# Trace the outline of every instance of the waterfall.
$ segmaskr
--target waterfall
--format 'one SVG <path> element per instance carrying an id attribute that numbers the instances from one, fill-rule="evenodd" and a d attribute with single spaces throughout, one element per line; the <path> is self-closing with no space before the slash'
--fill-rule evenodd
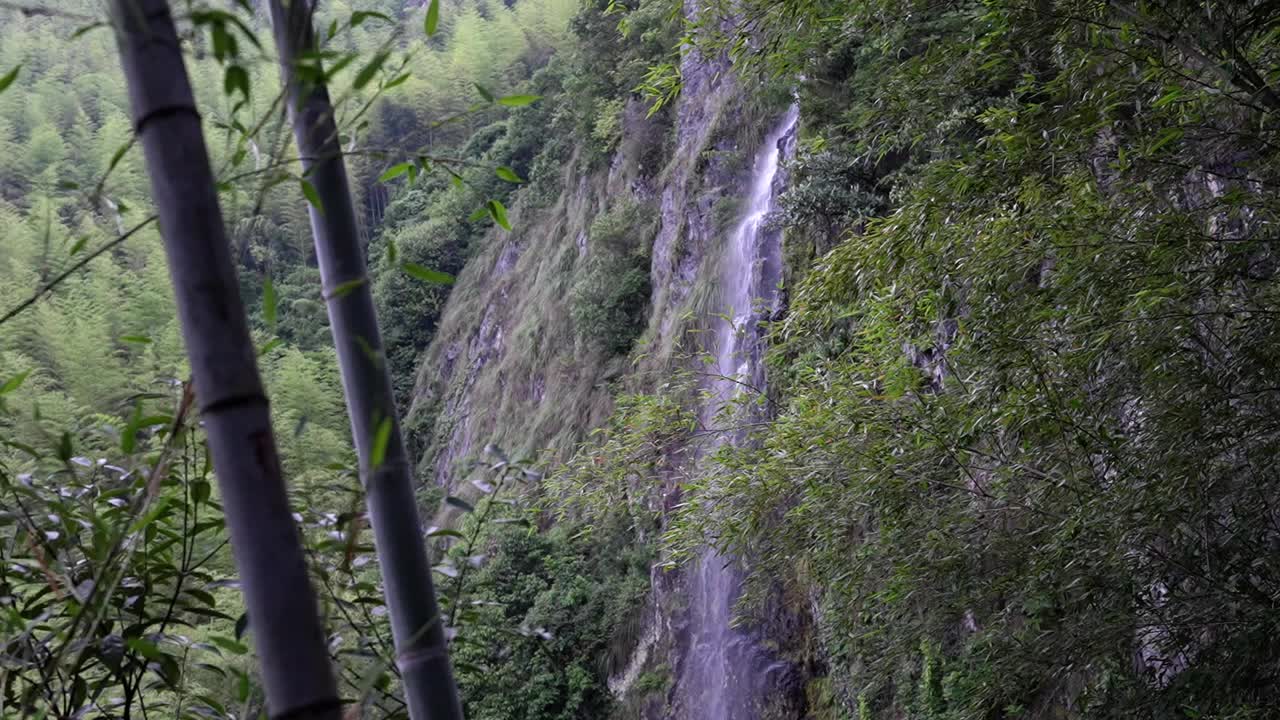
<path id="1" fill-rule="evenodd" d="M 728 414 L 723 410 L 736 400 L 744 387 L 763 388 L 761 323 L 777 305 L 777 285 L 781 277 L 781 233 L 766 226 L 769 214 L 776 210 L 778 193 L 785 180 L 781 171 L 781 160 L 793 152 L 799 113 L 794 105 L 769 135 L 754 162 L 751 191 L 742 218 L 729 237 L 722 257 L 720 287 L 726 319 L 715 332 L 715 376 L 710 389 L 710 398 L 702 410 L 704 422 L 709 425 Z M 731 626 L 733 607 L 739 596 L 743 577 L 733 560 L 707 547 L 689 574 L 689 647 L 679 675 L 687 718 L 691 720 L 743 720 L 754 716 L 756 703 L 770 684 L 770 674 L 786 666 L 772 661 L 749 632 Z M 733 442 L 735 433 L 725 433 L 719 442 Z"/>

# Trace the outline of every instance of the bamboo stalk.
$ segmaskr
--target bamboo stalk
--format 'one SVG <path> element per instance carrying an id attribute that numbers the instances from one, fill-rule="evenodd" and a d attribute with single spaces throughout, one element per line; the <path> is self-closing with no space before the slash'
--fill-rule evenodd
<path id="1" fill-rule="evenodd" d="M 297 529 L 293 522 L 270 421 L 268 402 L 257 370 L 255 352 L 240 295 L 198 114 L 167 0 L 110 0 L 121 59 L 128 86 L 134 126 L 143 147 L 187 351 L 250 620 L 272 717 L 339 719 L 341 709 Z"/>
<path id="2" fill-rule="evenodd" d="M 311 3 L 306 0 L 270 0 L 270 10 L 283 76 L 288 88 L 290 114 L 306 180 L 314 187 L 321 206 L 309 208 L 318 262 L 339 364 L 389 611 L 397 657 L 411 717 L 415 720 L 460 720 L 462 714 L 448 658 L 443 622 L 438 607 L 414 492 L 411 468 L 403 443 L 388 368 L 380 334 L 333 108 L 325 85 L 304 85 L 295 70 L 299 57 L 316 57 Z"/>

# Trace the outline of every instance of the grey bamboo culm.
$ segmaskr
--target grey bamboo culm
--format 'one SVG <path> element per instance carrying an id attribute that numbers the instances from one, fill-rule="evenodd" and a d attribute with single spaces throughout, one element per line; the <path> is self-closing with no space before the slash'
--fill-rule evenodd
<path id="1" fill-rule="evenodd" d="M 437 604 L 409 465 L 402 439 L 386 358 L 379 330 L 348 179 L 331 101 L 324 84 L 303 84 L 295 67 L 301 57 L 314 64 L 316 44 L 312 21 L 313 8 L 309 0 L 270 0 L 271 17 L 282 71 L 289 94 L 289 110 L 305 178 L 314 188 L 320 205 L 309 209 L 317 256 L 354 439 L 396 647 L 396 658 L 412 720 L 461 720 L 462 713 L 449 662 L 443 623 Z"/>
<path id="2" fill-rule="evenodd" d="M 292 518 L 271 425 L 267 399 L 256 367 L 256 355 L 240 294 L 198 114 L 167 0 L 111 0 L 111 9 L 130 98 L 134 126 L 144 152 L 200 410 L 217 479 L 263 679 L 268 708 L 272 718 L 338 720 L 341 710 L 314 594 L 310 586 L 299 535 Z"/>

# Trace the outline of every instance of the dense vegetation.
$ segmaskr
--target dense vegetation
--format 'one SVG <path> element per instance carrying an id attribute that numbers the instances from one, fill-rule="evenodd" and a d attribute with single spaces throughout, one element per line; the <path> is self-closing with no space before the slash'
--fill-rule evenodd
<path id="1" fill-rule="evenodd" d="M 819 718 L 1263 718 L 1277 715 L 1277 519 L 1276 270 L 1280 9 L 1262 0 L 858 0 L 710 1 L 686 23 L 672 0 L 457 0 L 442 3 L 438 31 L 428 38 L 421 3 L 333 1 L 321 9 L 383 328 L 427 511 L 439 511 L 431 537 L 468 717 L 487 720 L 661 716 L 672 707 L 672 648 L 653 650 L 619 699 L 610 689 L 651 624 L 686 611 L 645 605 L 679 585 L 680 563 L 709 541 L 746 559 L 751 591 L 740 609 L 804 681 L 770 710 Z M 88 27 L 100 10 L 91 0 L 62 0 L 39 13 L 0 9 L 0 310 L 0 379 L 0 714 L 246 717 L 262 712 L 252 653 L 197 419 L 189 416 L 185 361 L 109 29 Z M 282 124 L 271 54 L 249 40 L 263 21 L 232 2 L 184 13 L 191 59 L 281 443 L 346 695 L 371 715 L 403 715 L 398 693 L 302 197 Z M 752 401 L 764 412 L 731 448 L 696 413 L 705 384 L 706 328 L 716 323 L 715 250 L 680 222 L 671 252 L 687 277 L 672 277 L 654 248 L 681 192 L 708 212 L 712 235 L 732 226 L 754 149 L 795 89 L 802 132 L 776 225 L 785 229 L 787 306 L 772 325 L 768 391 Z M 521 453 L 511 460 L 471 439 L 490 439 Z M 688 148 L 678 138 L 699 122 L 706 131 Z"/>
<path id="2" fill-rule="evenodd" d="M 101 8 L 88 2 L 0 11 L 1 133 L 5 166 L 0 167 L 0 307 L 8 314 L 0 325 L 2 542 L 3 672 L 0 712 L 57 715 L 256 716 L 263 706 L 248 653 L 253 636 L 239 600 L 217 493 L 190 398 L 181 340 L 139 154 L 135 151 L 111 32 L 94 21 Z M 448 291 L 439 274 L 457 272 L 493 223 L 508 225 L 501 204 L 525 177 L 539 178 L 544 126 L 555 106 L 535 98 L 556 93 L 575 60 L 574 1 L 534 0 L 507 5 L 482 1 L 444 3 L 432 39 L 422 32 L 425 11 L 394 2 L 326 5 L 319 23 L 328 26 L 339 99 L 375 272 L 374 283 L 402 397 L 408 398 L 416 356 L 426 345 Z M 263 20 L 202 7 L 181 16 L 191 35 L 190 71 L 205 113 L 207 134 L 252 318 L 283 455 L 347 698 L 381 715 L 401 715 L 380 590 L 361 520 L 359 489 L 299 183 L 279 114 L 279 82 L 269 54 L 257 51 Z M 475 717 L 510 717 L 530 704 L 509 692 L 496 710 L 466 688 L 486 687 L 496 674 L 559 718 L 598 713 L 610 703 L 597 657 L 607 650 L 608 629 L 638 601 L 648 582 L 643 547 L 632 559 L 584 556 L 586 539 L 569 524 L 544 537 L 530 534 L 522 500 L 496 497 L 505 482 L 530 472 L 501 462 L 483 485 L 496 496 L 455 503 L 484 519 L 433 533 L 439 543 L 457 538 L 439 567 L 450 624 L 470 628 L 457 638 L 459 679 Z M 553 632 L 558 655 L 582 666 L 571 673 L 546 677 L 536 654 Z M 465 570 L 492 552 L 518 576 Z"/>
<path id="3" fill-rule="evenodd" d="M 814 601 L 813 624 L 829 679 L 810 688 L 835 716 L 940 718 L 1049 717 L 1270 717 L 1276 713 L 1275 609 L 1280 571 L 1275 562 L 1275 314 L 1276 126 L 1279 16 L 1271 4 L 1247 2 L 869 2 L 744 3 L 740 11 L 761 42 L 737 49 L 743 64 L 773 72 L 804 72 L 801 100 L 807 131 L 785 203 L 795 282 L 790 316 L 775 330 L 774 386 L 786 405 L 755 449 L 724 454 L 728 477 L 707 486 L 725 511 L 710 523 L 713 534 L 759 561 L 758 578 L 782 577 Z"/>

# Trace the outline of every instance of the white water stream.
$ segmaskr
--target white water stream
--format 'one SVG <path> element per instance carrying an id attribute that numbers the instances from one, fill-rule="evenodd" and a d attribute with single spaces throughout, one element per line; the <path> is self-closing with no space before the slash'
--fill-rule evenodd
<path id="1" fill-rule="evenodd" d="M 799 110 L 793 106 L 767 138 L 755 160 L 752 185 L 742 219 L 729 237 L 722 260 L 721 300 L 725 315 L 734 320 L 721 322 L 715 335 L 716 378 L 711 385 L 710 399 L 702 410 L 704 423 L 709 426 L 724 422 L 730 413 L 724 412 L 745 387 L 763 388 L 761 322 L 777 305 L 777 286 L 781 276 L 781 232 L 767 228 L 767 217 L 777 209 L 777 196 L 785 180 L 780 173 L 782 160 L 793 152 Z M 733 608 L 740 594 L 742 578 L 735 561 L 707 548 L 689 574 L 689 647 L 679 675 L 688 720 L 748 720 L 754 716 L 759 697 L 770 685 L 770 674 L 785 666 L 771 660 L 750 633 L 732 626 Z M 724 433 L 720 442 L 734 442 L 735 433 Z"/>

